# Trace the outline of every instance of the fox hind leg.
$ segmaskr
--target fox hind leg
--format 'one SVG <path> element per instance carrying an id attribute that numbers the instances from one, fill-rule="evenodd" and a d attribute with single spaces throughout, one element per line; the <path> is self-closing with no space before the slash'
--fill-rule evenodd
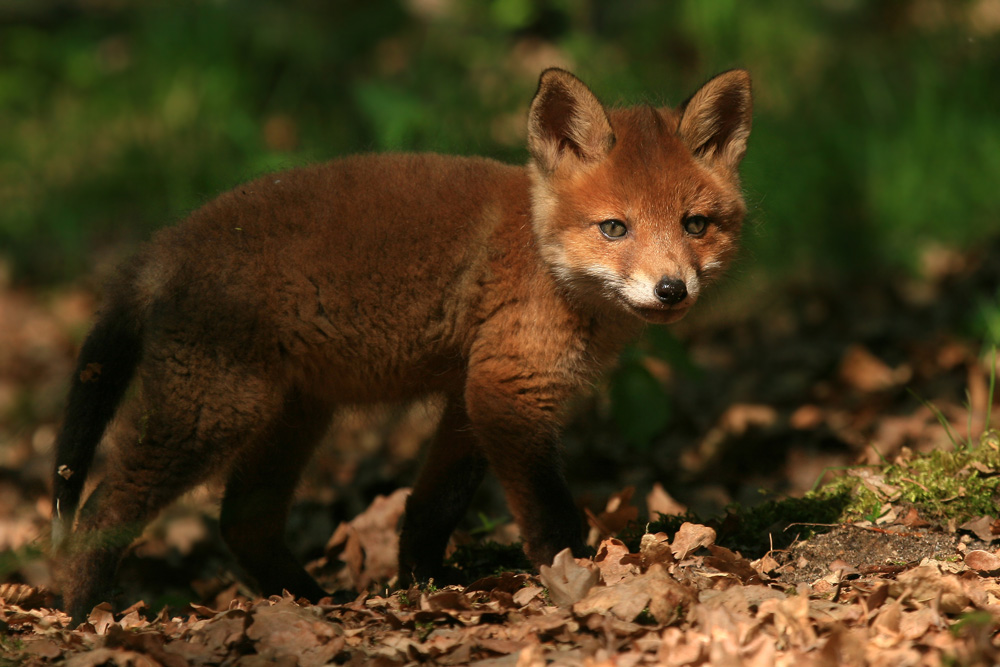
<path id="1" fill-rule="evenodd" d="M 131 444 L 117 449 L 110 461 L 108 473 L 82 507 L 76 528 L 70 538 L 63 568 L 65 606 L 75 621 L 82 621 L 96 603 L 107 600 L 121 556 L 155 515 L 185 492 L 207 478 L 211 469 L 210 457 L 196 454 L 208 445 L 200 442 L 198 447 L 191 447 L 190 435 L 161 418 L 151 417 L 138 428 L 131 428 Z"/>
<path id="2" fill-rule="evenodd" d="M 108 435 L 112 446 L 104 479 L 84 504 L 60 567 L 65 606 L 76 621 L 83 621 L 94 604 L 107 600 L 121 556 L 156 514 L 184 493 L 230 463 L 245 443 L 252 442 L 263 424 L 272 423 L 278 410 L 262 380 L 243 374 L 211 372 L 212 365 L 186 366 L 187 373 L 173 374 L 156 368 L 144 374 L 144 391 L 137 402 L 129 406 Z M 189 368 L 200 368 L 202 375 L 191 373 Z"/>
<path id="3" fill-rule="evenodd" d="M 254 578 L 264 595 L 280 594 L 285 590 L 314 602 L 327 595 L 294 557 L 285 542 L 284 531 L 293 494 L 302 470 L 329 425 L 331 410 L 325 403 L 297 395 L 286 402 L 285 411 L 241 457 L 230 472 L 222 505 L 220 522 L 223 537 L 244 569 Z"/>

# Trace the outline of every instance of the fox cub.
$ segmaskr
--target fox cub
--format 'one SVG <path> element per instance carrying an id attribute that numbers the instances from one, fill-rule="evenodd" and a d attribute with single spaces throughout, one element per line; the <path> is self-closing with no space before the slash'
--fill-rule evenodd
<path id="1" fill-rule="evenodd" d="M 79 620 L 108 595 L 121 555 L 152 517 L 186 490 L 216 474 L 225 478 L 220 531 L 262 594 L 289 592 L 315 600 L 326 595 L 282 543 L 285 520 L 296 482 L 338 405 L 406 400 L 433 393 L 446 395 L 444 416 L 406 506 L 399 548 L 400 581 L 422 580 L 439 574 L 446 545 L 488 467 L 498 476 L 533 563 L 547 564 L 564 547 L 583 554 L 582 525 L 560 468 L 558 438 L 568 397 L 592 383 L 646 323 L 672 323 L 683 317 L 734 256 L 745 211 L 738 174 L 752 123 L 749 73 L 736 69 L 713 78 L 678 108 L 605 108 L 583 83 L 565 70 L 543 71 L 528 116 L 528 165 L 511 166 L 484 159 L 421 154 L 363 155 L 258 178 L 207 203 L 180 225 L 161 231 L 110 283 L 105 305 L 82 347 L 57 448 L 53 535 L 66 607 Z M 105 476 L 75 517 L 94 451 L 104 437 L 112 448 Z M 138 390 L 122 401 L 134 379 Z"/>

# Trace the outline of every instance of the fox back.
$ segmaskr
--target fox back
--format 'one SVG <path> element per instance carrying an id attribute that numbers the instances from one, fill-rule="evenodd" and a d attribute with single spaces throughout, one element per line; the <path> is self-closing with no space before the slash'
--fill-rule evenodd
<path id="1" fill-rule="evenodd" d="M 569 398 L 596 378 L 646 323 L 669 323 L 683 317 L 736 251 L 744 210 L 737 171 L 750 129 L 750 82 L 740 69 L 715 77 L 677 109 L 642 107 L 607 110 L 584 84 L 564 70 L 545 70 L 528 115 L 528 166 L 507 166 L 487 159 L 405 154 L 359 156 L 259 178 L 221 196 L 157 237 L 123 268 L 81 353 L 57 447 L 54 531 L 66 604 L 78 620 L 106 595 L 123 551 L 157 512 L 190 487 L 215 474 L 226 478 L 221 515 L 222 534 L 249 576 L 264 594 L 286 590 L 315 600 L 325 595 L 282 543 L 284 523 L 298 477 L 338 405 L 405 400 L 436 393 L 446 396 L 445 412 L 407 505 L 399 547 L 399 583 L 448 576 L 441 564 L 447 542 L 487 469 L 498 475 L 533 563 L 548 563 L 564 547 L 582 555 L 581 524 L 560 467 L 557 440 Z M 94 451 L 103 438 L 112 448 L 105 477 L 73 521 Z M 134 399 L 122 400 L 133 380 L 140 387 Z"/>

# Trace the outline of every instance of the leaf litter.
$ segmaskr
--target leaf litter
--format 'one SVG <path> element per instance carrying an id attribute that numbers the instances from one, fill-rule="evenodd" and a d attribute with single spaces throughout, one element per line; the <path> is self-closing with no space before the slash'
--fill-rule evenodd
<path id="1" fill-rule="evenodd" d="M 114 615 L 107 604 L 99 605 L 79 628 L 70 628 L 68 617 L 22 589 L 5 588 L 0 608 L 0 660 L 36 666 L 61 658 L 68 665 L 173 665 L 341 664 L 620 665 L 927 664 L 991 664 L 1000 659 L 993 633 L 1000 622 L 1000 556 L 989 550 L 970 550 L 964 558 L 926 559 L 896 571 L 830 569 L 824 577 L 794 585 L 783 582 L 766 559 L 750 560 L 715 543 L 712 528 L 686 522 L 671 540 L 664 534 L 646 534 L 635 552 L 613 537 L 601 542 L 595 559 L 576 559 L 564 551 L 539 575 L 505 572 L 464 586 L 402 590 L 387 594 L 361 594 L 351 602 L 336 605 L 329 597 L 317 604 L 276 596 L 262 600 L 235 599 L 223 610 L 193 605 L 185 612 L 144 617 L 138 608 Z"/>

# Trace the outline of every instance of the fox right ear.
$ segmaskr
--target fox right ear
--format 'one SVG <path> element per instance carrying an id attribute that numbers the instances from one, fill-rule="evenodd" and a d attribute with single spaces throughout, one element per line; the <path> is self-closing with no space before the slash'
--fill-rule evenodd
<path id="1" fill-rule="evenodd" d="M 735 170 L 745 154 L 752 121 L 752 100 L 750 75 L 744 70 L 736 69 L 720 74 L 709 81 L 681 106 L 682 115 L 679 125 L 679 133 L 694 154 L 711 161 L 719 161 L 731 169 Z"/>
<path id="2" fill-rule="evenodd" d="M 564 157 L 571 156 L 584 162 L 592 162 L 603 158 L 611 149 L 616 140 L 604 107 L 586 85 L 569 72 L 554 67 L 541 72 L 538 89 L 531 103 L 528 120 L 528 148 L 537 165 L 546 173 L 552 173 Z"/>

